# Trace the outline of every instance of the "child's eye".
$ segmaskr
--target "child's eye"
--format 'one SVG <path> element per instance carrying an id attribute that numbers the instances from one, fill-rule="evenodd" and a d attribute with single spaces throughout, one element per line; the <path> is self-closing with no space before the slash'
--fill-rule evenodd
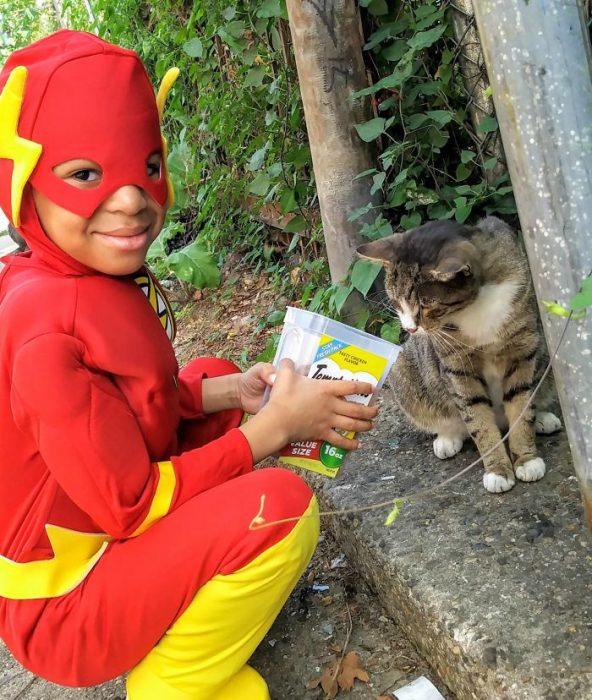
<path id="1" fill-rule="evenodd" d="M 148 176 L 152 179 L 159 179 L 161 172 L 161 159 L 159 155 L 150 159 L 147 164 L 147 172 Z"/>
<path id="2" fill-rule="evenodd" d="M 82 169 L 72 173 L 71 177 L 76 180 L 83 182 L 95 182 L 100 178 L 100 174 L 96 171 L 91 169 Z"/>

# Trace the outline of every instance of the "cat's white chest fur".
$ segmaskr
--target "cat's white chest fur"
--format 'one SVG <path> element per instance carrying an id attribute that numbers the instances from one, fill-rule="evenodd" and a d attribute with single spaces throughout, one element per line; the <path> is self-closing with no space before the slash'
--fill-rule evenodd
<path id="1" fill-rule="evenodd" d="M 509 280 L 498 284 L 485 284 L 481 288 L 476 300 L 469 306 L 451 315 L 451 319 L 466 336 L 477 346 L 484 346 L 498 340 L 498 333 L 507 320 L 512 308 L 512 301 L 521 285 L 518 281 Z"/>

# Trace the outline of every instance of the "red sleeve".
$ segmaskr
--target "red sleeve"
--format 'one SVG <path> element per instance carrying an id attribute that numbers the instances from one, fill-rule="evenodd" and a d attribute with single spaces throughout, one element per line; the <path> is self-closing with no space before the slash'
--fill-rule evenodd
<path id="1" fill-rule="evenodd" d="M 197 494 L 252 469 L 252 452 L 241 430 L 234 429 L 211 443 L 158 463 L 151 462 L 135 417 L 123 395 L 106 374 L 91 370 L 83 361 L 85 347 L 80 341 L 66 334 L 48 334 L 30 341 L 17 352 L 13 367 L 11 403 L 18 427 L 33 437 L 47 466 L 63 490 L 83 510 L 111 537 L 124 538 L 138 534 L 160 517 Z"/>
<path id="2" fill-rule="evenodd" d="M 205 372 L 201 371 L 195 372 L 181 371 L 178 376 L 178 385 L 180 409 L 180 417 L 183 419 L 192 419 L 204 417 L 202 398 L 202 386 L 203 380 L 206 376 Z"/>

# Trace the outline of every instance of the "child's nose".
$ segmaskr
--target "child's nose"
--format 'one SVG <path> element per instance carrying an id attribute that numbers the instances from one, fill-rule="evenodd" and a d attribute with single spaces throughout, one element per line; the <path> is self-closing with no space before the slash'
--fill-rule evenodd
<path id="1" fill-rule="evenodd" d="M 105 207 L 113 211 L 122 211 L 129 214 L 134 214 L 145 208 L 147 203 L 147 195 L 143 189 L 136 185 L 124 185 L 111 194 L 105 202 Z"/>

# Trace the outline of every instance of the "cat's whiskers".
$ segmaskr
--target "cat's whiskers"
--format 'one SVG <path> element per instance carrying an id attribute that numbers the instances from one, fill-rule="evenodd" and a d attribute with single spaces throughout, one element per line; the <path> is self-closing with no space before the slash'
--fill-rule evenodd
<path id="1" fill-rule="evenodd" d="M 441 329 L 437 329 L 430 334 L 433 339 L 438 338 L 439 342 L 449 349 L 454 356 L 458 359 L 461 366 L 463 366 L 467 361 L 470 366 L 473 375 L 475 371 L 470 354 L 465 352 L 462 352 L 460 348 L 453 343 L 450 339 L 457 340 L 448 334 L 442 332 Z"/>
<path id="2" fill-rule="evenodd" d="M 452 341 L 457 343 L 473 351 L 478 352 L 483 352 L 483 349 L 472 346 L 462 341 L 457 337 L 445 332 L 443 329 L 438 329 L 440 333 L 444 335 Z"/>

